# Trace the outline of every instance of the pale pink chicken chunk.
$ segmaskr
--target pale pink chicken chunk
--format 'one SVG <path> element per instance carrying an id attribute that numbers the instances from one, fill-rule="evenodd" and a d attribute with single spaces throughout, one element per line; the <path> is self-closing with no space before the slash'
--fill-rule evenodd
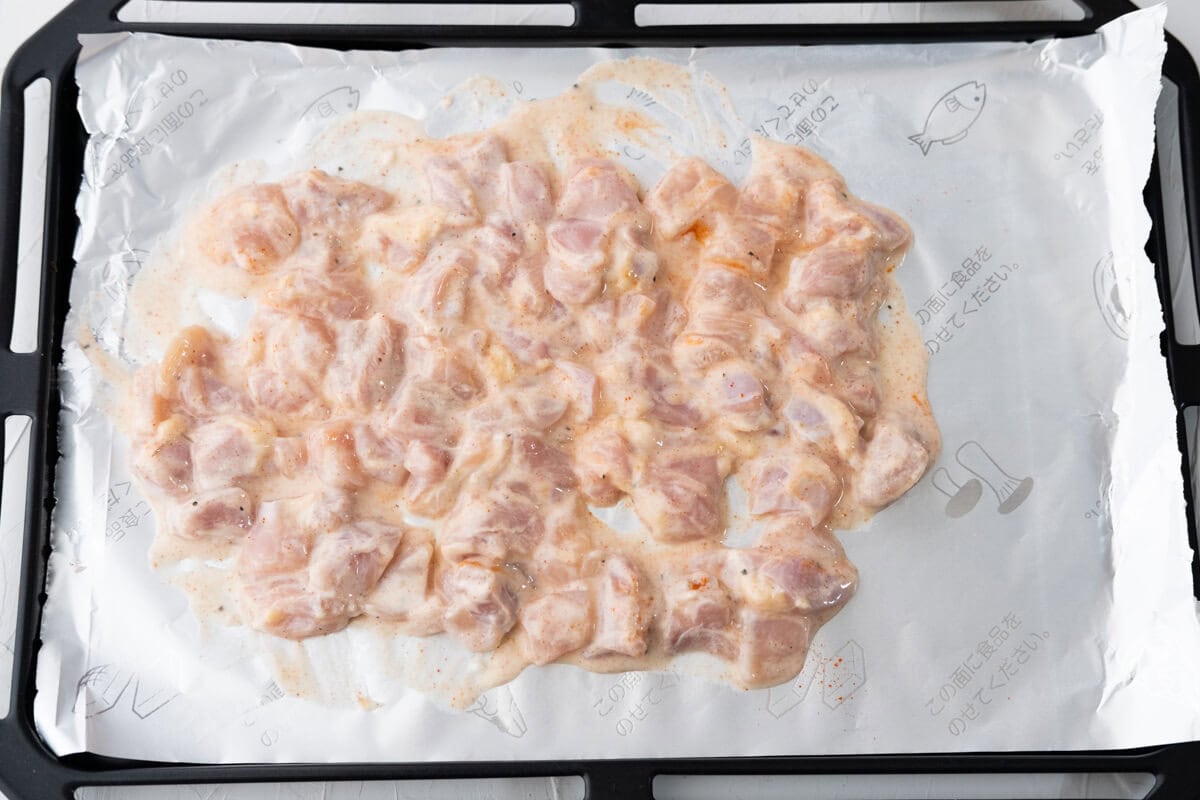
<path id="1" fill-rule="evenodd" d="M 710 211 L 731 206 L 738 192 L 726 178 L 700 159 L 690 158 L 676 162 L 647 196 L 646 207 L 654 217 L 657 229 L 667 238 L 675 238 L 689 229 Z"/>
<path id="2" fill-rule="evenodd" d="M 637 194 L 636 182 L 625 170 L 611 160 L 593 159 L 576 162 L 569 172 L 557 210 L 560 217 L 569 220 L 585 220 L 607 224 L 615 215 L 638 209 L 640 205 Z"/>
<path id="3" fill-rule="evenodd" d="M 292 216 L 301 227 L 320 226 L 343 229 L 349 224 L 365 216 L 388 207 L 392 202 L 391 194 L 368 184 L 336 178 L 320 170 L 311 170 L 290 177 L 281 182 L 280 187 Z"/>
<path id="4" fill-rule="evenodd" d="M 174 415 L 155 426 L 153 432 L 136 446 L 132 465 L 134 473 L 143 480 L 169 495 L 178 496 L 188 494 L 193 488 L 193 466 L 191 456 L 191 444 L 187 436 L 186 421 L 180 415 Z"/>
<path id="5" fill-rule="evenodd" d="M 289 210 L 285 195 L 278 184 L 258 184 L 234 191 L 217 201 L 202 219 L 197 235 L 201 251 L 217 264 L 232 265 L 251 273 L 263 273 L 273 268 L 295 250 L 300 241 L 300 228 Z"/>
<path id="6" fill-rule="evenodd" d="M 194 482 L 198 489 L 205 490 L 228 487 L 259 472 L 274 443 L 275 435 L 273 426 L 247 417 L 224 417 L 199 426 L 190 432 Z"/>
<path id="7" fill-rule="evenodd" d="M 411 531 L 405 534 L 403 541 L 391 562 L 384 571 L 374 589 L 366 597 L 363 608 L 366 613 L 391 621 L 403 623 L 404 630 L 415 635 L 428 635 L 440 632 L 444 629 L 443 619 L 445 611 L 443 599 L 434 590 L 434 542 Z"/>
<path id="8" fill-rule="evenodd" d="M 652 598 L 641 571 L 633 561 L 624 556 L 610 554 L 605 557 L 597 594 L 595 635 L 583 655 L 588 658 L 600 658 L 608 655 L 641 656 L 647 652 Z"/>
<path id="9" fill-rule="evenodd" d="M 794 514 L 811 526 L 817 526 L 826 519 L 841 496 L 841 480 L 825 461 L 812 454 L 800 452 L 765 456 L 743 463 L 742 470 L 751 514 L 757 516 L 780 514 Z"/>
<path id="10" fill-rule="evenodd" d="M 591 602 L 588 592 L 582 589 L 568 590 L 546 593 L 522 607 L 520 614 L 520 619 L 525 635 L 522 641 L 522 649 L 529 661 L 538 665 L 547 664 L 583 647 L 591 638 L 594 626 L 591 611 Z"/>
<path id="11" fill-rule="evenodd" d="M 468 499 L 446 520 L 445 529 L 440 539 L 441 555 L 450 563 L 469 561 L 493 565 L 524 558 L 534 550 L 543 534 L 544 526 L 536 504 L 531 498 L 517 491 L 497 489 L 482 497 Z"/>
<path id="12" fill-rule="evenodd" d="M 632 452 L 628 443 L 618 431 L 607 425 L 591 428 L 577 443 L 575 467 L 581 490 L 590 502 L 603 506 L 611 505 L 633 489 Z"/>
<path id="13" fill-rule="evenodd" d="M 355 519 L 345 497 L 326 495 L 262 502 L 238 560 L 243 618 L 255 629 L 286 638 L 302 638 L 334 632 L 362 613 L 364 601 L 392 559 L 403 534 L 402 530 L 370 520 Z"/>
<path id="14" fill-rule="evenodd" d="M 550 219 L 554 211 L 550 187 L 544 171 L 538 164 L 522 161 L 516 161 L 501 165 L 500 178 L 505 194 L 506 206 L 509 218 L 518 225 L 533 224 L 543 225 Z"/>
<path id="15" fill-rule="evenodd" d="M 446 631 L 457 639 L 468 649 L 475 652 L 485 652 L 495 649 L 517 621 L 517 597 L 504 579 L 500 567 L 490 567 L 466 560 L 447 569 L 442 580 L 442 591 L 445 598 L 444 626 Z"/>
<path id="16" fill-rule="evenodd" d="M 403 326 L 380 313 L 365 320 L 355 320 L 343 323 L 338 327 L 335 355 L 324 377 L 326 392 L 334 404 L 350 411 L 362 413 L 378 407 L 392 396 L 400 382 L 404 370 Z"/>
<path id="17" fill-rule="evenodd" d="M 736 615 L 734 602 L 716 576 L 700 571 L 695 571 L 672 581 L 664 587 L 666 609 L 663 627 L 663 639 L 667 652 L 674 653 L 697 650 L 704 651 L 728 660 L 734 657 L 738 649 L 736 634 L 730 629 Z"/>
<path id="18" fill-rule="evenodd" d="M 639 483 L 634 486 L 632 495 L 636 512 L 654 538 L 664 542 L 681 542 L 717 538 L 723 531 L 723 480 L 716 457 L 699 455 L 694 457 L 657 459 L 649 465 Z"/>
<path id="19" fill-rule="evenodd" d="M 246 535 L 252 525 L 254 517 L 253 499 L 242 488 L 230 487 L 208 491 L 193 496 L 174 508 L 170 517 L 169 528 L 174 535 L 186 539 L 207 539 L 237 541 Z"/>
<path id="20" fill-rule="evenodd" d="M 883 506 L 892 502 L 911 488 L 922 476 L 930 463 L 930 453 L 918 439 L 889 420 L 878 422 L 872 436 L 866 447 L 863 466 L 855 485 L 859 497 L 865 502 L 873 506 Z"/>

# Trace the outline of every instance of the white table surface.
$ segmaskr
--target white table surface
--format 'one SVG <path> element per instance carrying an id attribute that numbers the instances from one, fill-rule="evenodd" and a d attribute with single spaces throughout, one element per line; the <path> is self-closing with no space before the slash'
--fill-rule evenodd
<path id="1" fill-rule="evenodd" d="M 1119 776 L 1077 776 L 1033 775 L 1025 776 L 989 776 L 969 781 L 959 776 L 859 776 L 820 776 L 800 780 L 761 778 L 754 782 L 714 781 L 702 784 L 682 779 L 657 787 L 660 798 L 717 798 L 721 797 L 790 798 L 801 793 L 810 798 L 881 798 L 922 796 L 930 798 L 967 797 L 1053 797 L 1142 796 L 1153 784 L 1148 778 L 1130 779 Z M 491 800 L 550 800 L 582 796 L 582 783 L 533 779 L 519 782 L 414 782 L 266 787 L 122 788 L 114 790 L 85 790 L 77 796 L 90 799 L 185 800 L 261 800 L 286 797 L 301 800 L 396 798 L 417 799 L 470 797 Z M 67 5 L 70 0 L 0 0 L 0 65 L 6 64 L 13 51 L 56 13 Z M 1194 54 L 1200 54 L 1200 3 L 1195 0 L 1171 0 L 1166 27 Z M 15 579 L 0 576 L 0 626 L 0 693 L 6 694 L 11 667 L 12 609 L 15 605 Z M 13 570 L 18 546 L 14 540 L 20 533 L 10 528 L 0 529 L 0 570 Z M 981 18 L 1001 18 L 1012 10 L 1002 2 L 990 2 L 974 10 Z M 174 12 L 181 3 L 159 3 L 156 19 Z M 1155 5 L 1158 0 L 1132 0 L 1137 6 Z M 275 19 L 288 16 L 277 8 Z M 0 712 L 4 712 L 8 703 L 0 701 Z M 880 3 L 895 8 L 902 3 Z"/>

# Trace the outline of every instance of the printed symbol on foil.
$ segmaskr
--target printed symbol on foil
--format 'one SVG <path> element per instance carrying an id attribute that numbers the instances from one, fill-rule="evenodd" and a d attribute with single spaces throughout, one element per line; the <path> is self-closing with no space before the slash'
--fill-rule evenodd
<path id="1" fill-rule="evenodd" d="M 351 86 L 343 86 L 325 93 L 312 102 L 301 115 L 301 120 L 313 121 L 330 119 L 345 113 L 356 111 L 359 106 L 360 92 Z"/>
<path id="2" fill-rule="evenodd" d="M 829 709 L 835 709 L 842 705 L 866 683 L 865 655 L 862 646 L 854 640 L 849 640 L 831 657 L 820 656 L 816 651 L 810 653 L 803 670 L 789 683 L 767 689 L 766 712 L 777 719 L 782 717 L 807 699 L 813 686 L 820 686 L 821 700 Z"/>
<path id="3" fill-rule="evenodd" d="M 92 718 L 106 713 L 117 707 L 125 697 L 129 695 L 128 709 L 139 719 L 147 719 L 179 696 L 178 692 L 144 686 L 141 679 L 135 674 L 106 664 L 90 668 L 79 679 L 72 711 L 77 714 L 82 708 L 86 718 Z"/>
<path id="4" fill-rule="evenodd" d="M 1131 315 L 1121 300 L 1121 286 L 1116 273 L 1114 253 L 1109 252 L 1096 263 L 1093 273 L 1093 286 L 1096 303 L 1107 326 L 1113 334 L 1122 340 L 1128 340 Z"/>
<path id="5" fill-rule="evenodd" d="M 977 505 L 982 496 L 982 488 L 986 485 L 996 498 L 998 514 L 1007 514 L 1013 512 L 1023 504 L 1034 487 L 1033 477 L 1018 478 L 1006 473 L 977 441 L 972 440 L 961 446 L 955 454 L 956 462 L 973 476 L 960 482 L 944 467 L 935 471 L 932 480 L 934 487 L 948 498 L 944 512 L 951 518 L 962 517 Z"/>
<path id="6" fill-rule="evenodd" d="M 965 138 L 970 128 L 979 117 L 985 105 L 987 93 L 985 84 L 969 81 L 952 89 L 942 96 L 934 105 L 927 116 L 922 132 L 907 137 L 920 147 L 923 155 L 927 155 L 933 144 L 951 145 Z"/>
<path id="7" fill-rule="evenodd" d="M 510 688 L 502 687 L 494 692 L 490 692 L 480 696 L 477 700 L 467 711 L 491 723 L 504 733 L 515 738 L 522 738 L 527 731 L 527 725 Z"/>

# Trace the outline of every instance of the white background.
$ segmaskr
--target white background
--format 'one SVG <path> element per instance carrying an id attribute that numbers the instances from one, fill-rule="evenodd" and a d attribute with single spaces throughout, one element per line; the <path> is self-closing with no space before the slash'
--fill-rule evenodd
<path id="1" fill-rule="evenodd" d="M 842 779 L 804 784 L 806 793 L 813 792 L 820 796 L 857 796 L 888 797 L 897 792 L 909 795 L 944 796 L 957 793 L 982 791 L 993 796 L 1093 796 L 1097 793 L 1118 794 L 1129 789 L 1130 784 L 1121 782 L 1060 780 L 1035 778 L 1019 783 L 965 786 L 961 780 L 941 781 L 924 780 L 917 783 L 859 781 L 851 785 Z M 0 64 L 6 63 L 13 50 L 56 12 L 67 5 L 67 0 L 0 0 Z M 1167 28 L 1194 53 L 1200 52 L 1200 3 L 1177 1 L 1171 4 Z M 564 787 L 546 782 L 526 782 L 519 786 L 493 787 L 476 786 L 470 793 L 476 797 L 556 798 Z M 153 789 L 136 795 L 129 791 L 87 793 L 97 797 L 250 797 L 249 792 L 218 790 L 214 793 Z M 468 791 L 464 786 L 435 788 L 425 782 L 396 788 L 380 795 L 390 797 L 460 797 Z M 791 796 L 798 787 L 792 783 L 789 787 L 767 780 L 753 787 L 753 795 Z M 342 797 L 342 791 L 313 786 L 311 791 L 300 791 L 287 795 L 264 791 L 252 796 Z M 975 11 L 982 18 L 1005 15 L 1004 2 L 996 2 Z M 697 797 L 702 787 L 678 783 L 673 790 Z M 0 598 L 0 609 L 13 607 L 14 580 L 7 583 L 9 597 Z M 727 784 L 724 789 L 712 785 L 704 795 L 716 797 L 725 795 L 733 788 Z M 344 785 L 345 797 L 361 797 L 357 788 Z M 19 536 L 17 529 L 0 529 L 0 537 Z M 15 542 L 5 540 L 3 551 L 16 552 Z M 10 636 L 10 630 L 0 630 L 0 644 Z M 0 197 L 0 202 L 15 202 L 16 198 Z M 12 616 L 0 613 L 0 624 Z M 1149 0 L 1134 0 L 1139 5 L 1150 5 Z M 8 674 L 7 666 L 0 668 L 0 677 Z M 567 796 L 578 796 L 577 790 L 565 792 Z M 8 657 L 7 652 L 0 652 L 0 661 Z M 891 3 L 880 6 L 894 7 L 900 4 Z M 287 13 L 279 13 L 278 18 L 287 18 Z"/>

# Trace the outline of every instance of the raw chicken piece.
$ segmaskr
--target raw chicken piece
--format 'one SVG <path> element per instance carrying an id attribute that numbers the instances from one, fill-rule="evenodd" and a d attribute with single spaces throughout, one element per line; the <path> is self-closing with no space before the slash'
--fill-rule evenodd
<path id="1" fill-rule="evenodd" d="M 365 320 L 354 320 L 341 324 L 337 330 L 336 354 L 326 373 L 324 381 L 327 395 L 333 404 L 349 411 L 361 413 L 378 407 L 391 397 L 402 378 L 404 369 L 403 326 L 380 313 Z"/>
<path id="2" fill-rule="evenodd" d="M 446 212 L 442 209 L 428 204 L 396 209 L 366 217 L 363 222 L 360 237 L 360 247 L 368 259 L 379 262 L 390 271 L 408 273 L 418 265 L 425 257 L 431 242 L 439 236 L 445 226 Z"/>
<path id="3" fill-rule="evenodd" d="M 192 238 L 200 250 L 213 262 L 223 265 L 232 265 L 252 273 L 266 273 L 292 253 L 299 243 L 300 229 L 288 208 L 285 196 L 279 184 L 258 184 L 239 189 L 219 199 L 203 213 L 192 232 Z"/>
<path id="4" fill-rule="evenodd" d="M 238 574 L 242 581 L 241 604 L 243 618 L 252 628 L 286 638 L 298 639 L 337 631 L 362 612 L 364 598 L 369 594 L 392 559 L 403 533 L 400 529 L 369 520 L 353 520 L 344 498 L 331 495 L 262 502 L 238 560 Z"/>
<path id="5" fill-rule="evenodd" d="M 802 204 L 802 184 L 778 172 L 759 168 L 756 162 L 754 171 L 740 193 L 736 208 L 737 215 L 760 225 L 775 239 L 801 235 L 803 231 L 797 216 Z"/>
<path id="6" fill-rule="evenodd" d="M 749 217 L 726 215 L 718 215 L 713 230 L 704 243 L 702 258 L 707 262 L 745 271 L 758 280 L 769 274 L 776 250 L 776 235 L 766 222 Z"/>
<path id="7" fill-rule="evenodd" d="M 726 178 L 700 159 L 688 158 L 675 163 L 648 195 L 646 201 L 646 207 L 654 217 L 657 230 L 668 239 L 673 239 L 694 227 L 706 213 L 731 206 L 738 193 Z"/>
<path id="8" fill-rule="evenodd" d="M 356 424 L 353 430 L 353 436 L 357 461 L 363 472 L 375 479 L 394 486 L 401 486 L 408 479 L 408 471 L 403 467 L 408 451 L 408 444 L 397 436 L 379 432 L 373 425 L 364 422 Z"/>
<path id="9" fill-rule="evenodd" d="M 764 456 L 744 463 L 742 467 L 743 480 L 749 499 L 749 510 L 752 515 L 759 516 L 782 514 L 794 514 L 810 526 L 814 527 L 824 522 L 841 496 L 842 488 L 841 479 L 823 460 L 812 454 L 797 452 Z"/>
<path id="10" fill-rule="evenodd" d="M 406 284 L 403 302 L 410 312 L 423 322 L 428 333 L 443 332 L 446 324 L 462 321 L 468 309 L 469 289 L 476 266 L 474 254 L 469 250 L 451 245 L 437 245 Z"/>
<path id="11" fill-rule="evenodd" d="M 444 620 L 445 630 L 471 651 L 484 652 L 495 649 L 516 622 L 517 597 L 505 583 L 499 566 L 489 567 L 468 560 L 447 569 L 442 580 L 442 590 L 446 604 Z"/>
<path id="12" fill-rule="evenodd" d="M 403 628 L 407 633 L 423 636 L 443 631 L 444 601 L 433 590 L 433 573 L 434 543 L 429 539 L 410 531 L 404 535 L 402 544 L 380 578 L 375 588 L 367 595 L 364 605 L 365 613 L 391 621 L 403 623 Z"/>
<path id="13" fill-rule="evenodd" d="M 749 608 L 742 608 L 739 617 L 741 640 L 736 667 L 739 680 L 749 688 L 772 686 L 793 677 L 803 668 L 814 627 L 813 621 L 802 615 L 765 613 Z"/>
<path id="14" fill-rule="evenodd" d="M 575 465 L 580 487 L 588 501 L 601 506 L 610 506 L 617 502 L 622 495 L 633 490 L 632 454 L 628 443 L 614 427 L 611 421 L 607 421 L 590 429 L 577 440 Z"/>
<path id="15" fill-rule="evenodd" d="M 557 390 L 570 404 L 577 416 L 584 421 L 592 419 L 599 396 L 599 389 L 596 375 L 590 370 L 574 362 L 558 359 L 554 364 L 557 371 Z"/>
<path id="16" fill-rule="evenodd" d="M 666 610 L 663 626 L 664 645 L 669 654 L 697 650 L 704 651 L 725 659 L 732 659 L 737 652 L 738 647 L 735 635 L 730 629 L 735 610 L 730 596 L 717 577 L 701 571 L 695 571 L 669 582 L 664 588 Z"/>
<path id="17" fill-rule="evenodd" d="M 589 302 L 597 295 L 602 287 L 606 264 L 605 233 L 600 225 L 591 221 L 572 220 L 565 222 L 554 222 L 547 228 L 548 251 L 550 256 L 543 269 L 543 278 L 546 289 L 556 300 L 571 305 L 581 305 Z"/>
<path id="18" fill-rule="evenodd" d="M 522 641 L 522 652 L 529 661 L 538 665 L 547 664 L 586 645 L 592 636 L 594 625 L 591 612 L 591 602 L 588 592 L 582 589 L 568 589 L 545 594 L 523 606 L 520 612 L 520 618 L 525 635 Z"/>
<path id="19" fill-rule="evenodd" d="M 353 224 L 365 216 L 384 209 L 392 204 L 393 199 L 386 191 L 367 184 L 333 177 L 320 170 L 310 170 L 290 177 L 281 182 L 280 187 L 293 217 L 302 228 L 321 226 L 337 229 L 344 233 L 347 226 Z"/>
<path id="20" fill-rule="evenodd" d="M 711 405 L 731 429 L 743 432 L 759 431 L 771 427 L 775 417 L 766 402 L 766 388 L 750 369 L 748 365 L 730 362 L 709 372 L 705 382 L 705 394 Z"/>
<path id="21" fill-rule="evenodd" d="M 514 463 L 521 475 L 533 482 L 539 494 L 552 498 L 561 493 L 575 489 L 578 483 L 571 460 L 564 451 L 535 436 L 524 435 L 515 438 L 514 449 Z"/>
<path id="22" fill-rule="evenodd" d="M 784 407 L 783 416 L 788 419 L 793 435 L 798 442 L 808 442 L 844 460 L 848 460 L 859 450 L 861 422 L 846 404 L 835 397 L 802 382 L 795 382 L 792 388 L 792 397 Z"/>
<path id="23" fill-rule="evenodd" d="M 633 489 L 632 496 L 637 514 L 654 538 L 662 542 L 684 542 L 702 539 L 715 539 L 723 533 L 723 478 L 718 469 L 717 459 L 711 455 L 679 458 L 660 458 L 653 460 Z"/>
<path id="24" fill-rule="evenodd" d="M 800 307 L 792 309 L 798 313 L 795 329 L 812 349 L 826 358 L 833 359 L 855 351 L 871 352 L 872 348 L 869 333 L 853 319 L 827 300 L 805 301 Z"/>
<path id="25" fill-rule="evenodd" d="M 179 538 L 236 541 L 244 537 L 253 523 L 254 507 L 252 498 L 240 488 L 230 487 L 197 494 L 175 506 L 172 510 L 168 527 L 171 533 Z"/>
<path id="26" fill-rule="evenodd" d="M 324 417 L 328 412 L 317 391 L 334 350 L 328 329 L 316 320 L 302 317 L 267 313 L 259 315 L 252 321 L 244 343 L 247 392 L 253 407 L 280 422 L 286 419 L 312 419 Z"/>
<path id="27" fill-rule="evenodd" d="M 441 555 L 448 563 L 472 562 L 487 565 L 496 565 L 525 558 L 534 550 L 543 534 L 543 523 L 536 504 L 530 497 L 513 490 L 496 489 L 482 497 L 465 499 L 445 522 L 440 540 Z"/>
<path id="28" fill-rule="evenodd" d="M 864 418 L 874 417 L 878 414 L 881 402 L 880 392 L 875 369 L 871 362 L 864 358 L 846 357 L 841 360 L 834 375 L 836 392 L 839 397 L 849 404 L 856 414 Z"/>
<path id="29" fill-rule="evenodd" d="M 135 390 L 148 413 L 151 426 L 173 414 L 173 404 L 194 417 L 204 417 L 243 410 L 243 397 L 235 388 L 227 384 L 223 376 L 220 352 L 224 342 L 202 326 L 185 327 L 168 345 L 157 375 L 151 368 L 143 368 L 135 382 Z"/>
<path id="30" fill-rule="evenodd" d="M 535 162 L 517 161 L 503 164 L 500 169 L 500 180 L 503 187 L 508 215 L 511 220 L 519 225 L 533 224 L 544 225 L 552 216 L 554 211 L 550 187 L 543 169 Z"/>
<path id="31" fill-rule="evenodd" d="M 133 460 L 133 468 L 135 475 L 170 495 L 178 496 L 188 494 L 192 489 L 193 470 L 191 456 L 191 445 L 187 435 L 187 424 L 183 416 L 175 415 L 156 425 L 152 434 L 137 445 Z"/>
<path id="32" fill-rule="evenodd" d="M 303 436 L 277 438 L 274 443 L 271 458 L 274 469 L 281 475 L 287 478 L 295 478 L 307 464 L 307 450 Z"/>
<path id="33" fill-rule="evenodd" d="M 311 428 L 305 438 L 308 464 L 324 486 L 342 489 L 353 489 L 361 486 L 365 479 L 357 457 L 354 423 L 347 419 L 339 419 Z"/>
<path id="34" fill-rule="evenodd" d="M 591 660 L 609 655 L 621 655 L 637 657 L 645 654 L 648 646 L 647 633 L 651 618 L 650 610 L 652 599 L 640 570 L 628 557 L 608 553 L 603 562 L 604 568 L 600 576 L 597 594 L 595 635 L 583 655 Z"/>
<path id="35" fill-rule="evenodd" d="M 428 201 L 434 205 L 442 207 L 448 212 L 447 223 L 454 226 L 467 226 L 479 221 L 481 201 L 486 202 L 491 191 L 490 183 L 494 183 L 497 170 L 505 159 L 503 145 L 496 137 L 484 137 L 477 142 L 462 149 L 457 157 L 435 156 L 426 161 L 425 171 L 428 187 Z"/>
<path id="36" fill-rule="evenodd" d="M 757 547 L 713 553 L 705 556 L 706 566 L 717 572 L 734 597 L 743 604 L 765 612 L 792 613 L 826 613 L 844 605 L 853 594 L 857 584 L 857 571 L 847 558 L 839 543 L 828 533 L 813 529 L 800 519 L 785 516 L 777 519 L 760 539 Z"/>
<path id="37" fill-rule="evenodd" d="M 246 417 L 225 417 L 199 426 L 190 433 L 194 481 L 198 489 L 205 490 L 229 487 L 245 478 L 255 476 L 260 470 L 275 441 L 275 431 L 270 424 Z"/>
<path id="38" fill-rule="evenodd" d="M 570 171 L 557 208 L 559 217 L 568 220 L 586 220 L 608 224 L 612 217 L 624 212 L 637 210 L 640 206 L 637 195 L 636 182 L 628 173 L 613 161 L 604 159 L 593 159 L 576 162 Z"/>
<path id="39" fill-rule="evenodd" d="M 851 297 L 862 292 L 874 275 L 871 254 L 864 243 L 857 243 L 844 245 L 839 243 L 820 247 L 791 261 L 784 298 L 787 305 L 794 309 L 803 303 L 803 298 L 811 296 L 836 297 Z"/>
<path id="40" fill-rule="evenodd" d="M 305 316 L 320 320 L 357 318 L 361 316 L 369 306 L 370 302 L 366 288 L 357 277 L 342 275 L 335 278 L 307 271 L 291 271 L 281 276 L 271 289 L 267 291 L 264 299 L 267 306 L 285 313 Z"/>
<path id="41" fill-rule="evenodd" d="M 402 467 L 409 475 L 405 487 L 404 496 L 406 501 L 413 510 L 420 514 L 439 515 L 454 502 L 454 497 L 450 492 L 441 490 L 452 460 L 451 452 L 425 441 L 415 440 L 409 442 Z"/>
<path id="42" fill-rule="evenodd" d="M 882 507 L 892 502 L 906 492 L 920 480 L 931 462 L 930 454 L 922 443 L 891 420 L 884 420 L 876 423 L 874 432 L 867 444 L 862 465 L 854 483 L 858 497 L 867 504 L 877 507 Z"/>

